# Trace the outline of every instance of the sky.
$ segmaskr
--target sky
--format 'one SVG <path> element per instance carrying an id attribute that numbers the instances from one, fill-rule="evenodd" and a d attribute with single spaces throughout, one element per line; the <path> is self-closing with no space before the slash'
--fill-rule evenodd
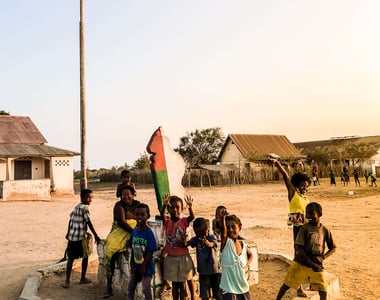
<path id="1" fill-rule="evenodd" d="M 225 135 L 241 133 L 285 135 L 292 143 L 355 135 L 364 136 L 379 135 L 380 91 L 380 1 L 376 0 L 259 0 L 194 0 L 190 1 L 170 0 L 107 0 L 84 0 L 86 107 L 86 156 L 88 169 L 97 169 L 131 165 L 143 154 L 152 133 L 161 125 L 173 148 L 178 146 L 180 138 L 197 129 L 220 127 Z M 80 1 L 32 0 L 0 1 L 0 34 L 1 40 L 0 71 L 0 109 L 16 116 L 29 116 L 51 146 L 80 152 L 80 103 L 79 38 Z M 75 160 L 75 170 L 80 169 L 80 155 Z"/>

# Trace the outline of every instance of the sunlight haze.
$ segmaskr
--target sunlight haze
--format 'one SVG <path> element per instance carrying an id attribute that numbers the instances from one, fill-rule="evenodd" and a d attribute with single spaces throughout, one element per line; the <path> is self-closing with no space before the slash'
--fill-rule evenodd
<path id="1" fill-rule="evenodd" d="M 174 148 L 179 145 L 179 138 L 196 129 L 221 127 L 226 137 L 229 133 L 283 134 L 292 142 L 328 139 L 332 137 L 358 135 L 362 136 L 379 135 L 380 56 L 379 19 L 380 1 L 368 1 L 251 0 L 233 1 L 124 1 L 84 0 L 85 30 L 87 120 L 87 159 L 89 168 L 109 168 L 113 166 L 130 165 L 142 154 L 151 135 L 161 125 Z M 23 0 L 0 2 L 1 69 L 0 78 L 1 109 L 15 116 L 29 116 L 52 146 L 80 152 L 79 37 L 79 1 Z M 75 169 L 79 169 L 79 155 L 75 163 Z"/>

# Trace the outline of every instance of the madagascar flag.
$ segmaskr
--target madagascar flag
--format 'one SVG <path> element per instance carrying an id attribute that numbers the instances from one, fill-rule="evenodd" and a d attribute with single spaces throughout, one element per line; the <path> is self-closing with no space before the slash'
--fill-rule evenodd
<path id="1" fill-rule="evenodd" d="M 159 127 L 153 134 L 147 146 L 147 152 L 151 154 L 150 158 L 151 162 L 150 166 L 153 180 L 158 208 L 160 210 L 162 206 L 162 202 L 164 195 L 168 194 L 177 196 L 183 199 L 183 187 L 181 183 L 185 168 L 184 160 L 180 155 L 171 148 L 169 140 L 163 133 L 162 127 Z"/>

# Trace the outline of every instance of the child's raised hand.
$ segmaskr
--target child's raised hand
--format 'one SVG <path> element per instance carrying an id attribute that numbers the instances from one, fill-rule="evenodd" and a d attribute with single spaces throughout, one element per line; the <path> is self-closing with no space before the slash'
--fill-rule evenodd
<path id="1" fill-rule="evenodd" d="M 163 205 L 168 206 L 170 206 L 169 200 L 170 198 L 170 194 L 165 194 L 163 197 Z"/>
<path id="2" fill-rule="evenodd" d="M 193 198 L 190 196 L 185 196 L 184 200 L 186 204 L 189 208 L 191 208 L 193 203 Z"/>

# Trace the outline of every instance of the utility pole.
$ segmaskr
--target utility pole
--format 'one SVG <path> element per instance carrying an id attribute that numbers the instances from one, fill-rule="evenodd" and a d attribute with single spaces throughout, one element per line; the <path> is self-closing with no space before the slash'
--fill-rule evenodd
<path id="1" fill-rule="evenodd" d="M 87 176 L 86 169 L 87 171 L 86 159 L 86 104 L 85 81 L 85 55 L 84 32 L 84 0 L 80 0 L 80 25 L 79 23 L 80 31 L 80 121 L 81 143 L 81 169 L 80 188 L 81 190 L 87 188 Z"/>

